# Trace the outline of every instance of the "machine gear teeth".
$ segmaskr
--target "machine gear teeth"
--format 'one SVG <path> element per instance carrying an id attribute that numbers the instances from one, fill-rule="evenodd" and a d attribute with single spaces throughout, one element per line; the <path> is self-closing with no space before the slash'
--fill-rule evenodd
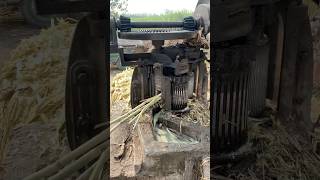
<path id="1" fill-rule="evenodd" d="M 121 32 L 131 32 L 131 22 L 130 18 L 124 16 L 120 16 L 119 23 L 119 28 Z"/>
<path id="2" fill-rule="evenodd" d="M 183 25 L 183 29 L 186 30 L 191 31 L 195 31 L 197 28 L 197 24 L 195 20 L 191 15 L 190 17 L 188 17 L 184 18 Z"/>

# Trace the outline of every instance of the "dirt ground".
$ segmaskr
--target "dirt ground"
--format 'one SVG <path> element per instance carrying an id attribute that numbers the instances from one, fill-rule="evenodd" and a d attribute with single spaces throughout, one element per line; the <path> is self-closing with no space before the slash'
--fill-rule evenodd
<path id="1" fill-rule="evenodd" d="M 35 157 L 36 153 L 32 154 L 29 152 L 40 152 L 36 150 L 44 149 L 38 147 L 43 145 L 46 141 L 48 136 L 52 135 L 50 129 L 51 125 L 45 125 L 45 126 L 38 124 L 33 124 L 28 128 L 23 128 L 19 127 L 15 129 L 13 137 L 17 139 L 17 141 L 9 145 L 12 150 L 7 157 L 7 162 L 1 162 L 5 164 L 0 165 L 0 179 L 20 179 L 23 177 L 37 166 L 43 164 L 38 161 L 45 158 L 39 156 L 38 158 Z M 10 60 L 10 53 L 19 43 L 22 39 L 27 38 L 40 32 L 40 30 L 29 25 L 19 16 L 15 16 L 9 20 L 0 19 L 0 66 L 1 66 Z M 11 170 L 10 177 L 7 175 Z M 37 161 L 39 165 L 35 165 Z M 6 170 L 8 173 L 4 173 Z M 20 167 L 24 166 L 24 168 Z"/>
<path id="2" fill-rule="evenodd" d="M 59 139 L 57 131 L 57 126 L 54 122 L 49 124 L 47 123 L 36 122 L 31 124 L 15 127 L 10 138 L 13 139 L 9 142 L 8 147 L 9 151 L 7 153 L 3 163 L 5 172 L 2 180 L 20 180 L 25 177 L 29 175 L 33 172 L 46 166 L 50 163 L 54 162 L 59 158 L 60 154 L 64 154 L 70 151 L 67 146 L 56 146 L 61 143 L 59 143 Z"/>

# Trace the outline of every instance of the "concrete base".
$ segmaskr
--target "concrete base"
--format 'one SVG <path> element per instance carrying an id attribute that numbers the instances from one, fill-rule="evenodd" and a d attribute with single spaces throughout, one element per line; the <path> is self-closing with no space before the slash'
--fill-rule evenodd
<path id="1" fill-rule="evenodd" d="M 135 154 L 135 158 L 136 170 L 138 176 L 167 176 L 179 174 L 189 177 L 184 177 L 184 179 L 197 179 L 194 177 L 190 177 L 191 174 L 197 174 L 195 173 L 190 173 L 190 168 L 192 170 L 196 163 L 196 161 L 200 161 L 205 156 L 209 156 L 210 151 L 209 136 L 210 130 L 208 126 L 204 132 L 202 128 L 197 129 L 196 127 L 188 126 L 188 123 L 184 121 L 178 121 L 174 122 L 174 119 L 170 119 L 166 124 L 171 123 L 171 127 L 178 122 L 181 123 L 182 130 L 181 132 L 194 138 L 199 141 L 199 143 L 190 145 L 185 144 L 165 143 L 156 141 L 151 123 L 140 123 L 137 128 L 138 128 L 138 137 L 140 138 L 135 140 L 141 142 L 134 142 L 135 146 L 140 144 L 140 151 L 134 151 L 137 152 L 141 152 L 141 155 Z M 134 148 L 139 150 L 139 147 Z M 165 121 L 162 119 L 163 123 Z"/>

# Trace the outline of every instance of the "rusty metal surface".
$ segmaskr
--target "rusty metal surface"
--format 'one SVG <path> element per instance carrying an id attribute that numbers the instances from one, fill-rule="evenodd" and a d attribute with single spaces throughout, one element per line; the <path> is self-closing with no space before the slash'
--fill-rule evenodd
<path id="1" fill-rule="evenodd" d="M 94 129 L 94 126 L 109 119 L 108 109 L 107 106 L 109 99 L 107 94 L 108 90 L 107 85 L 107 76 L 109 68 L 105 59 L 105 47 L 106 37 L 93 34 L 90 30 L 90 22 L 93 20 L 98 20 L 93 16 L 88 16 L 82 19 L 81 19 L 76 28 L 70 52 L 67 73 L 65 102 L 66 122 L 67 133 L 69 142 L 72 150 L 96 135 L 102 129 Z"/>
<path id="2" fill-rule="evenodd" d="M 251 64 L 251 68 L 249 88 L 249 115 L 252 116 L 257 116 L 262 113 L 265 107 L 265 104 L 267 85 L 268 72 L 269 48 L 267 44 L 266 46 L 258 48 L 256 54 L 257 52 L 256 59 Z"/>
<path id="3" fill-rule="evenodd" d="M 213 34 L 215 42 L 220 42 L 234 39 L 239 37 L 248 35 L 252 29 L 253 25 L 254 18 L 252 10 L 250 7 L 250 0 L 244 0 L 240 1 L 212 1 L 213 7 L 212 5 L 213 16 L 212 14 L 213 20 Z"/>
<path id="4" fill-rule="evenodd" d="M 246 47 L 232 47 L 234 48 L 216 49 L 215 54 L 215 60 L 213 73 L 213 90 L 214 94 L 212 95 L 213 103 L 212 110 L 213 115 L 211 117 L 211 129 L 213 136 L 213 152 L 218 153 L 231 151 L 237 149 L 246 140 L 247 132 L 248 102 L 249 69 L 249 61 L 245 55 L 247 50 Z"/>

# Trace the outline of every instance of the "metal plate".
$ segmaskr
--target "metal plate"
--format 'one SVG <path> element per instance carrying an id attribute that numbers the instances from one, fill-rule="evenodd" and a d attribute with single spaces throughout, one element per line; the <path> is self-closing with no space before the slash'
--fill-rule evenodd
<path id="1" fill-rule="evenodd" d="M 140 73 L 138 68 L 136 67 L 133 72 L 131 84 L 130 99 L 131 107 L 133 108 L 139 105 L 142 99 L 143 99 L 143 95 L 142 78 L 142 74 Z"/>
<path id="2" fill-rule="evenodd" d="M 250 7 L 250 0 L 246 0 L 236 1 L 218 1 L 218 3 L 213 2 L 212 10 L 213 14 L 213 23 L 212 27 L 213 33 L 213 41 L 220 42 L 234 39 L 239 37 L 246 36 L 251 30 L 253 26 L 254 19 L 253 13 Z"/>
<path id="3" fill-rule="evenodd" d="M 139 105 L 143 99 L 146 99 L 155 95 L 155 82 L 153 66 L 143 66 L 139 67 L 135 67 L 132 77 L 131 86 L 130 99 L 131 107 L 133 108 Z"/>

